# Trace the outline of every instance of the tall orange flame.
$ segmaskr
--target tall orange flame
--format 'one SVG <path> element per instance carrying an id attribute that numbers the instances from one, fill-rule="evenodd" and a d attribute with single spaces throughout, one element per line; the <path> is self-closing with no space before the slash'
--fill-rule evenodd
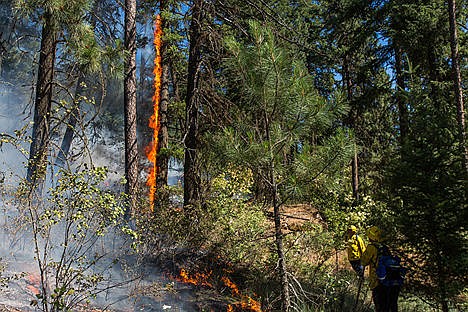
<path id="1" fill-rule="evenodd" d="M 157 164 L 158 135 L 160 126 L 159 111 L 161 84 L 162 69 L 161 60 L 161 55 L 162 31 L 160 15 L 157 15 L 155 20 L 154 37 L 153 43 L 155 49 L 154 70 L 153 68 L 154 80 L 154 94 L 152 99 L 153 105 L 153 113 L 149 120 L 149 126 L 153 131 L 153 138 L 150 144 L 145 148 L 145 152 L 148 159 L 152 164 L 152 167 L 150 168 L 146 184 L 149 188 L 149 193 L 150 211 L 154 211 L 154 204 L 156 189 L 156 180 L 158 171 Z"/>

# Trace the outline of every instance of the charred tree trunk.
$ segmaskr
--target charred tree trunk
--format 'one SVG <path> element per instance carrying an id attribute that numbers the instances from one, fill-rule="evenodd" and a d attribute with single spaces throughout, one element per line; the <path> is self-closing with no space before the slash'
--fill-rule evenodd
<path id="1" fill-rule="evenodd" d="M 356 143 L 354 145 L 354 154 L 353 158 L 351 162 L 352 176 L 352 187 L 353 195 L 356 200 L 359 200 L 359 186 L 358 163 L 358 157 Z M 352 83 L 350 73 L 349 56 L 345 55 L 344 59 L 343 68 L 344 73 L 345 85 L 347 95 L 347 99 L 350 104 L 352 97 Z M 349 120 L 348 122 L 350 127 L 354 129 L 354 118 L 352 110 L 349 116 Z"/>
<path id="2" fill-rule="evenodd" d="M 203 0 L 195 0 L 192 9 L 192 18 L 189 32 L 190 38 L 190 42 L 188 66 L 187 91 L 186 96 L 186 131 L 184 143 L 185 145 L 184 170 L 184 206 L 193 205 L 199 202 L 200 196 L 200 178 L 198 170 L 198 153 L 197 149 L 198 133 L 199 90 L 200 65 L 201 61 L 202 31 L 201 27 L 203 10 Z"/>
<path id="3" fill-rule="evenodd" d="M 136 0 L 125 0 L 125 49 L 128 53 L 125 60 L 124 95 L 124 108 L 125 130 L 125 164 L 126 186 L 126 193 L 128 196 L 128 205 L 126 213 L 127 218 L 135 212 L 136 206 L 136 200 L 138 176 L 138 154 L 137 139 L 136 92 Z"/>
<path id="4" fill-rule="evenodd" d="M 146 65 L 147 60 L 143 54 L 140 57 L 140 73 L 138 85 L 139 85 L 139 89 L 137 93 L 137 102 L 138 104 L 137 109 L 138 113 L 137 118 L 137 132 L 141 134 L 139 137 L 139 144 L 142 150 L 151 142 L 152 134 L 151 128 L 148 127 L 148 117 L 153 113 L 151 112 L 152 104 L 148 99 L 148 90 L 151 88 L 147 85 L 146 80 L 147 76 L 146 75 L 147 70 Z"/>
<path id="5" fill-rule="evenodd" d="M 80 109 L 80 98 L 83 92 L 83 84 L 85 80 L 84 74 L 81 72 L 79 75 L 75 92 L 73 107 L 68 120 L 66 129 L 57 158 L 56 157 L 55 165 L 59 167 L 63 167 L 68 157 L 69 152 L 74 135 Z"/>
<path id="6" fill-rule="evenodd" d="M 458 38 L 456 20 L 456 5 L 455 0 L 449 0 L 448 3 L 450 34 L 451 55 L 454 86 L 455 96 L 456 94 L 457 117 L 459 132 L 460 150 L 462 154 L 465 173 L 468 174 L 468 148 L 466 140 L 466 134 L 464 110 L 463 92 L 461 82 L 461 78 L 459 57 Z"/>
<path id="7" fill-rule="evenodd" d="M 167 57 L 167 44 L 162 40 L 161 48 L 162 68 L 161 87 L 159 111 L 160 126 L 158 135 L 157 160 L 158 176 L 157 174 L 156 189 L 159 190 L 163 190 L 167 186 L 169 157 L 166 151 L 168 144 L 168 115 L 167 117 L 169 98 L 169 63 Z M 161 0 L 160 7 L 161 12 L 167 10 L 167 1 Z M 167 27 L 167 23 L 165 18 L 161 16 L 161 27 L 164 31 Z M 165 198 L 159 198 L 163 200 Z"/>
<path id="8" fill-rule="evenodd" d="M 405 89 L 405 83 L 403 74 L 402 53 L 401 48 L 398 44 L 394 43 L 395 63 L 396 82 L 397 86 L 396 95 L 396 100 L 398 109 L 399 117 L 400 139 L 400 144 L 403 146 L 407 136 L 408 132 L 409 123 L 408 118 L 408 111 L 403 95 L 402 95 Z"/>
<path id="9" fill-rule="evenodd" d="M 38 75 L 36 87 L 36 91 L 34 113 L 34 120 L 28 165 L 27 172 L 27 180 L 33 190 L 34 189 L 41 186 L 46 174 L 48 149 L 50 140 L 50 129 L 51 107 L 52 96 L 56 47 L 56 27 L 54 19 L 51 14 L 48 12 L 44 14 L 44 22 L 42 30 L 41 44 Z"/>

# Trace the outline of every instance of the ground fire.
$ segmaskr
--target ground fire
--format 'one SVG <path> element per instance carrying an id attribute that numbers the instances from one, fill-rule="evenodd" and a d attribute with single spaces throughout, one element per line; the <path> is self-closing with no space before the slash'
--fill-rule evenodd
<path id="1" fill-rule="evenodd" d="M 40 293 L 40 278 L 39 274 L 30 273 L 27 277 L 27 283 L 26 287 L 29 291 L 35 295 L 39 295 Z"/>
<path id="2" fill-rule="evenodd" d="M 236 284 L 227 277 L 225 276 L 220 278 L 224 285 L 231 289 L 232 296 L 241 300 L 227 306 L 227 312 L 240 311 L 247 311 L 262 312 L 261 303 L 255 300 L 249 296 L 241 293 L 238 288 Z M 212 276 L 212 272 L 204 273 L 199 273 L 189 274 L 185 269 L 181 269 L 180 275 L 177 280 L 184 283 L 200 286 L 204 286 L 212 288 L 214 287 L 213 284 L 208 281 Z"/>
<path id="3" fill-rule="evenodd" d="M 213 287 L 213 285 L 212 284 L 208 282 L 208 278 L 210 277 L 212 272 L 205 273 L 207 274 L 201 273 L 189 274 L 185 269 L 181 269 L 180 273 L 180 277 L 176 279 L 184 283 L 201 286 Z"/>
<path id="4" fill-rule="evenodd" d="M 161 53 L 162 33 L 161 20 L 160 15 L 157 15 L 155 22 L 154 39 L 153 44 L 154 42 L 155 53 L 153 75 L 154 73 L 154 93 L 152 101 L 153 103 L 153 113 L 149 120 L 149 126 L 153 131 L 153 137 L 151 142 L 145 149 L 146 155 L 148 159 L 152 164 L 152 167 L 150 168 L 146 184 L 149 188 L 149 193 L 150 211 L 154 211 L 154 204 L 156 189 L 156 182 L 158 170 L 157 165 L 158 135 L 160 126 L 159 113 L 159 109 L 161 85 L 162 68 L 161 61 Z"/>
<path id="5" fill-rule="evenodd" d="M 257 301 L 251 298 L 251 297 L 240 293 L 236 284 L 233 283 L 230 279 L 226 277 L 222 277 L 221 279 L 225 285 L 231 289 L 232 293 L 233 296 L 241 299 L 240 302 L 237 302 L 233 304 L 228 305 L 228 310 L 227 308 L 227 312 L 234 311 L 233 306 L 236 306 L 242 309 L 242 311 L 252 311 L 261 312 L 261 306 L 260 302 Z"/>

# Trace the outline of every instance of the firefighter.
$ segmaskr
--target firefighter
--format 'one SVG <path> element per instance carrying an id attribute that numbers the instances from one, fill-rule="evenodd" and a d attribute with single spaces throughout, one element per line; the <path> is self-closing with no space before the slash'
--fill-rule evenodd
<path id="1" fill-rule="evenodd" d="M 347 229 L 346 235 L 348 259 L 352 267 L 359 277 L 363 277 L 364 271 L 363 267 L 360 260 L 362 256 L 366 249 L 366 247 L 361 237 L 357 235 L 357 230 L 356 226 L 352 225 Z"/>
<path id="2" fill-rule="evenodd" d="M 366 250 L 361 258 L 361 262 L 364 267 L 369 265 L 369 285 L 372 292 L 372 299 L 374 303 L 376 312 L 397 312 L 398 310 L 397 304 L 400 287 L 399 285 L 393 286 L 389 286 L 379 280 L 377 269 L 379 265 L 379 259 L 385 249 L 382 238 L 382 231 L 376 226 L 372 226 L 365 232 L 371 242 L 367 246 Z"/>

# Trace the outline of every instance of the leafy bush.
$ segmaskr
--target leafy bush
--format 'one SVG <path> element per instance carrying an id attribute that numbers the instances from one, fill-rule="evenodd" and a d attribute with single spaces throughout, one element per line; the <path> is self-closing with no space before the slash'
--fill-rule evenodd
<path id="1" fill-rule="evenodd" d="M 30 193 L 26 185 L 18 191 L 19 206 L 24 218 L 23 222 L 31 232 L 35 259 L 37 263 L 40 276 L 40 291 L 35 302 L 42 311 L 69 311 L 84 303 L 88 302 L 104 289 L 109 289 L 110 268 L 114 265 L 114 259 L 109 256 L 111 250 L 106 245 L 106 238 L 112 236 L 112 240 L 116 238 L 111 230 L 120 226 L 120 222 L 124 212 L 123 204 L 116 195 L 104 190 L 101 186 L 105 179 L 108 171 L 104 168 L 97 168 L 78 172 L 60 171 L 55 187 L 50 188 L 45 198 L 36 198 Z"/>
<path id="2" fill-rule="evenodd" d="M 252 251 L 256 249 L 256 240 L 260 239 L 265 230 L 266 219 L 261 208 L 248 202 L 251 196 L 250 190 L 252 183 L 252 174 L 247 171 L 231 169 L 212 178 L 208 198 L 205 205 L 180 208 L 172 203 L 158 208 L 155 217 L 158 221 L 154 224 L 153 235 L 163 235 L 182 245 L 198 250 L 202 249 L 206 252 L 214 252 L 234 262 L 245 261 L 249 258 L 253 261 L 254 259 Z M 181 196 L 174 187 L 169 190 L 169 197 L 176 197 Z"/>

